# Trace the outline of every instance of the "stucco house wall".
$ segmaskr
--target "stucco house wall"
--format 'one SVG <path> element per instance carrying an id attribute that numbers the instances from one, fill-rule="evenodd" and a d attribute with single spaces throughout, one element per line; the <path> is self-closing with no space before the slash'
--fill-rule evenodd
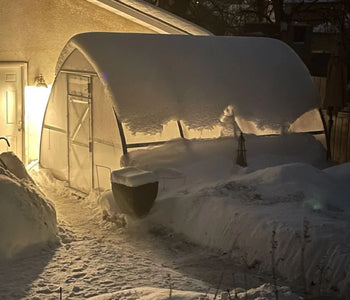
<path id="1" fill-rule="evenodd" d="M 0 0 L 0 61 L 23 61 L 28 62 L 28 85 L 33 85 L 35 77 L 42 73 L 45 79 L 48 83 L 52 83 L 54 76 L 56 62 L 61 51 L 66 42 L 74 35 L 81 32 L 98 31 L 135 32 L 153 32 L 152 30 L 127 19 L 85 0 L 57 0 L 53 1 L 43 0 Z"/>

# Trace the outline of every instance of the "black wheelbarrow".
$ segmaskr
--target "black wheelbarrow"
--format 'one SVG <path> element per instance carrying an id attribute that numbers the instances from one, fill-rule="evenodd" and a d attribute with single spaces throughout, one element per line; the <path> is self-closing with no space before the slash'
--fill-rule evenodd
<path id="1" fill-rule="evenodd" d="M 111 180 L 113 196 L 118 208 L 120 212 L 135 217 L 140 218 L 148 214 L 152 207 L 157 196 L 159 183 L 157 178 L 153 172 L 143 170 L 133 167 L 128 167 L 122 169 L 113 171 L 111 174 Z"/>

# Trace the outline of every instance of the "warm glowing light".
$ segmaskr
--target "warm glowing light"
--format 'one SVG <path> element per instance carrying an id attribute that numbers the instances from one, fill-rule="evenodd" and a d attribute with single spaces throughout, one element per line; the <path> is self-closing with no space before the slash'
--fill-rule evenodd
<path id="1" fill-rule="evenodd" d="M 36 87 L 40 87 L 47 88 L 48 87 L 42 74 L 41 74 L 35 78 L 35 85 Z"/>
<path id="2" fill-rule="evenodd" d="M 222 126 L 220 125 L 216 125 L 211 128 L 205 129 L 197 129 L 189 128 L 185 126 L 184 130 L 186 137 L 188 137 L 190 139 L 204 139 L 217 138 L 221 136 L 222 128 Z"/>
<path id="3" fill-rule="evenodd" d="M 290 127 L 291 131 L 296 132 L 320 131 L 324 130 L 320 114 L 318 110 L 319 109 L 314 109 L 305 113 L 296 120 Z"/>
<path id="4" fill-rule="evenodd" d="M 25 163 L 28 164 L 34 161 L 39 159 L 39 152 L 41 131 L 43 119 L 46 107 L 50 93 L 51 89 L 51 85 L 48 85 L 48 88 L 43 87 L 29 86 L 25 86 L 25 133 L 26 147 L 25 151 L 26 155 L 26 159 Z"/>
<path id="5" fill-rule="evenodd" d="M 263 128 L 259 128 L 256 122 L 249 120 L 244 119 L 242 118 L 236 117 L 236 121 L 241 129 L 244 133 L 259 135 L 279 134 L 281 133 L 281 130 L 279 129 L 274 129 L 267 127 Z"/>

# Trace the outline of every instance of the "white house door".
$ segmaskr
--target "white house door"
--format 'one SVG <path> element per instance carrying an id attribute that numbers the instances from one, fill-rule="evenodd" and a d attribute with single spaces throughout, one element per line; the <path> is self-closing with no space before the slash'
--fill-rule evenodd
<path id="1" fill-rule="evenodd" d="M 3 140 L 0 141 L 0 153 L 6 151 L 12 151 L 21 159 L 23 159 L 23 117 L 22 108 L 23 104 L 22 73 L 22 66 L 14 64 L 13 66 L 7 63 L 0 63 L 0 136 L 7 138 L 10 144 L 10 146 Z"/>
<path id="2" fill-rule="evenodd" d="M 68 108 L 68 144 L 69 166 L 69 183 L 71 187 L 84 192 L 89 192 L 92 185 L 92 140 L 91 111 L 91 77 L 72 74 L 67 74 Z"/>

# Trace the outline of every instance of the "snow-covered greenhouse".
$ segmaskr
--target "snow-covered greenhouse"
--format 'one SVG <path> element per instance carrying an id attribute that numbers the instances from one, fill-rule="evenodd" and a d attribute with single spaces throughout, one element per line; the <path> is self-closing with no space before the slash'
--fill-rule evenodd
<path id="1" fill-rule="evenodd" d="M 136 148 L 159 144 L 171 139 L 182 138 L 214 137 L 218 135 L 217 128 L 224 110 L 229 106 L 233 107 L 235 115 L 240 121 L 241 130 L 245 132 L 261 129 L 279 130 L 292 123 L 302 115 L 318 106 L 318 96 L 307 68 L 291 48 L 277 40 L 265 38 L 143 34 L 116 33 L 85 33 L 74 36 L 67 44 L 60 56 L 56 70 L 56 76 L 44 118 L 40 151 L 40 166 L 51 169 L 57 178 L 68 181 L 71 187 L 87 192 L 92 188 L 110 188 L 110 170 L 119 169 L 121 157 Z"/>

